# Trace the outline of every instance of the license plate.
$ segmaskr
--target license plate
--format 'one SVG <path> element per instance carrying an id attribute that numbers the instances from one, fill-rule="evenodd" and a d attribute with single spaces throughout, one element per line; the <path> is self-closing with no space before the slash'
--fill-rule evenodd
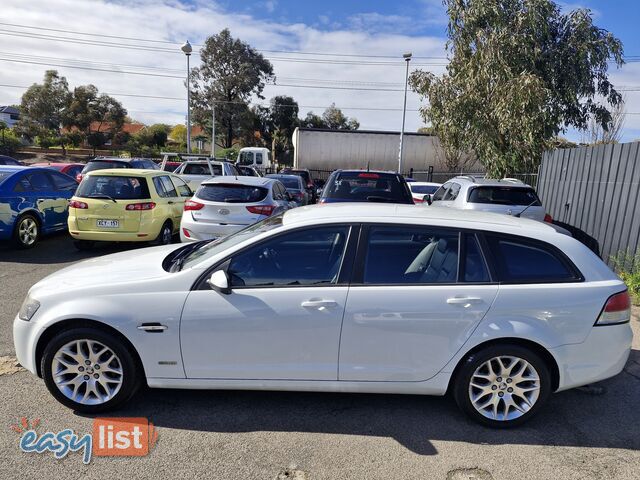
<path id="1" fill-rule="evenodd" d="M 117 220 L 111 220 L 101 219 L 96 221 L 97 227 L 108 228 L 118 228 L 119 226 L 119 221 Z"/>

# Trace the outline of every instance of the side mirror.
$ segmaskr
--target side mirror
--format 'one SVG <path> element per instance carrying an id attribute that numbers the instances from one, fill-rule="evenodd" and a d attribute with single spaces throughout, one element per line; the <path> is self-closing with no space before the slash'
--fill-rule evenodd
<path id="1" fill-rule="evenodd" d="M 432 195 L 430 194 L 426 194 L 423 198 L 423 202 L 428 203 L 426 204 L 431 205 L 433 203 L 432 199 Z"/>
<path id="2" fill-rule="evenodd" d="M 221 293 L 227 295 L 231 293 L 231 289 L 229 285 L 229 278 L 225 270 L 216 270 L 211 276 L 207 281 L 207 282 L 212 289 Z"/>

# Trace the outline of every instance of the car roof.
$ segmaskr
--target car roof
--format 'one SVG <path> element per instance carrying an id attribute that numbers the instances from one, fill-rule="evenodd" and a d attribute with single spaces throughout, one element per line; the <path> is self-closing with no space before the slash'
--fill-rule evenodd
<path id="1" fill-rule="evenodd" d="M 229 161 L 223 160 L 213 159 L 209 160 L 203 159 L 186 159 L 181 162 L 183 164 L 205 164 L 205 165 L 210 162 L 211 164 L 215 164 L 230 163 Z"/>
<path id="2" fill-rule="evenodd" d="M 253 186 L 267 186 L 276 181 L 276 179 L 272 178 L 265 177 L 245 176 L 216 176 L 202 182 L 201 185 L 229 184 L 233 184 Z"/>
<path id="3" fill-rule="evenodd" d="M 134 157 L 130 158 L 124 157 L 96 157 L 92 159 L 87 160 L 89 161 L 87 162 L 98 161 L 116 161 L 124 163 L 130 163 L 134 161 L 136 161 L 145 160 L 145 161 L 149 160 L 153 161 L 154 160 L 150 158 Z"/>
<path id="4" fill-rule="evenodd" d="M 299 179 L 303 178 L 298 175 L 292 174 L 282 174 L 278 173 L 280 174 L 267 174 L 266 177 L 269 178 L 274 178 L 276 179 L 285 178 L 295 179 Z"/>
<path id="5" fill-rule="evenodd" d="M 501 214 L 448 208 L 435 206 L 423 206 L 377 203 L 373 209 L 371 203 L 361 202 L 342 202 L 301 207 L 287 211 L 283 218 L 283 225 L 307 224 L 337 222 L 369 222 L 392 223 L 409 223 L 413 225 L 429 225 L 448 226 L 458 228 L 485 229 L 495 231 L 508 231 L 512 233 L 528 234 L 536 232 L 543 233 L 557 232 L 543 222 Z"/>
<path id="6" fill-rule="evenodd" d="M 164 170 L 140 169 L 133 169 L 135 168 L 128 169 L 117 168 L 115 169 L 107 169 L 95 170 L 87 173 L 86 175 L 93 176 L 103 175 L 114 176 L 136 176 L 145 177 L 161 175 L 172 175 L 172 172 L 162 171 Z"/>
<path id="7" fill-rule="evenodd" d="M 510 178 L 498 179 L 493 179 L 468 175 L 462 175 L 451 178 L 446 182 L 455 181 L 459 183 L 463 183 L 481 186 L 508 186 L 518 188 L 532 188 L 531 186 L 517 179 Z"/>
<path id="8" fill-rule="evenodd" d="M 424 182 L 414 181 L 412 182 L 408 182 L 409 186 L 429 186 L 438 187 L 442 185 L 441 183 L 431 182 Z"/>
<path id="9" fill-rule="evenodd" d="M 49 162 L 51 163 L 43 162 L 38 162 L 40 163 L 35 163 L 31 165 L 33 166 L 46 167 L 50 167 L 61 166 L 59 167 L 68 166 L 84 166 L 84 164 L 80 163 L 76 163 L 54 162 Z"/>

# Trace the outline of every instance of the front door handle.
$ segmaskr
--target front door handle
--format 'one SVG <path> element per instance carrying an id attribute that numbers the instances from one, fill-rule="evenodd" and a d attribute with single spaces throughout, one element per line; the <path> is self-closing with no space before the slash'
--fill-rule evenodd
<path id="1" fill-rule="evenodd" d="M 337 302 L 330 300 L 309 300 L 301 302 L 301 306 L 304 308 L 311 308 L 324 309 L 329 307 L 333 307 L 337 306 Z"/>
<path id="2" fill-rule="evenodd" d="M 137 329 L 148 332 L 155 333 L 160 333 L 165 331 L 168 327 L 164 325 L 157 323 L 143 323 L 137 327 Z"/>
<path id="3" fill-rule="evenodd" d="M 476 297 L 453 297 L 447 299 L 447 303 L 451 305 L 459 305 L 476 304 L 481 303 L 483 302 L 482 298 Z"/>

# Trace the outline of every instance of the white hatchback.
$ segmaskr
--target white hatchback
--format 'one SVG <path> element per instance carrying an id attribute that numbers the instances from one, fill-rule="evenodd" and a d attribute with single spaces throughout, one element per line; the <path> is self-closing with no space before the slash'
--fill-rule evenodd
<path id="1" fill-rule="evenodd" d="M 605 264 L 581 243 L 557 232 L 544 223 L 502 215 L 399 205 L 339 204 L 302 207 L 269 218 L 221 240 L 143 249 L 87 260 L 53 274 L 32 287 L 13 325 L 17 358 L 26 369 L 42 377 L 51 394 L 67 407 L 92 414 L 122 405 L 145 383 L 150 387 L 362 392 L 443 395 L 449 390 L 462 410 L 480 423 L 496 427 L 517 425 L 536 413 L 551 393 L 595 382 L 617 375 L 624 367 L 631 348 L 630 304 L 626 286 Z"/>

